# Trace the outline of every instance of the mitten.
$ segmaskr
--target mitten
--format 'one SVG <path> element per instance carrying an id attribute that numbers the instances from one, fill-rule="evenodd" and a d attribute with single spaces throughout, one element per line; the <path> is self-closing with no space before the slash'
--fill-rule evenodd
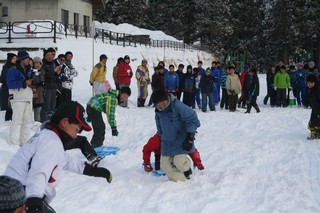
<path id="1" fill-rule="evenodd" d="M 145 172 L 151 172 L 153 169 L 151 165 L 149 164 L 151 163 L 144 163 L 143 166 L 144 164 L 144 168 Z"/>
<path id="2" fill-rule="evenodd" d="M 27 199 L 25 205 L 26 203 L 26 213 L 42 213 L 43 211 L 43 202 L 41 198 L 36 197 L 32 197 Z"/>
<path id="3" fill-rule="evenodd" d="M 118 134 L 117 127 L 112 127 L 112 136 L 118 136 L 119 132 Z"/>
<path id="4" fill-rule="evenodd" d="M 108 169 L 100 167 L 95 167 L 87 163 L 85 163 L 85 167 L 83 173 L 84 175 L 98 177 L 106 178 L 107 182 L 110 183 L 111 183 L 112 179 L 112 175 L 110 171 Z"/>
<path id="5" fill-rule="evenodd" d="M 93 83 L 89 81 L 90 85 L 93 86 Z"/>
<path id="6" fill-rule="evenodd" d="M 194 140 L 195 140 L 195 133 L 187 133 L 187 136 L 183 144 L 183 149 L 187 151 L 190 151 L 192 149 Z"/>

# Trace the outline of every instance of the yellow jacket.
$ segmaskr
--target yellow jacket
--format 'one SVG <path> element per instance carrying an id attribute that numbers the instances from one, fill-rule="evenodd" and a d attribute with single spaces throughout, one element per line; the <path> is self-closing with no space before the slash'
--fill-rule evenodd
<path id="1" fill-rule="evenodd" d="M 147 86 L 150 82 L 150 80 L 149 71 L 147 67 L 144 67 L 140 65 L 137 69 L 136 72 L 135 77 L 136 75 L 137 83 L 138 87 L 143 86 Z"/>
<path id="2" fill-rule="evenodd" d="M 93 84 L 94 82 L 95 81 L 100 83 L 104 83 L 106 80 L 106 74 L 107 70 L 105 65 L 101 62 L 99 62 L 99 63 L 95 65 L 90 75 L 90 83 Z"/>

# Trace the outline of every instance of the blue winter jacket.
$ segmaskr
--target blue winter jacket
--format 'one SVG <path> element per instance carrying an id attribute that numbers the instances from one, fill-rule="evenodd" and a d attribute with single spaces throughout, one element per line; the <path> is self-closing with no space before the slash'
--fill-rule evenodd
<path id="1" fill-rule="evenodd" d="M 301 88 L 302 87 L 306 87 L 305 76 L 306 78 L 306 72 L 303 68 L 302 70 L 297 69 L 295 73 L 296 73 L 296 83 L 297 87 Z"/>
<path id="2" fill-rule="evenodd" d="M 12 66 L 8 71 L 6 77 L 7 85 L 9 89 L 17 89 L 26 88 L 25 80 L 26 78 L 27 77 L 25 72 L 22 67 L 18 66 Z"/>
<path id="3" fill-rule="evenodd" d="M 179 78 L 178 74 L 174 72 L 175 73 L 168 72 L 165 76 L 165 89 L 166 87 L 169 91 L 175 91 L 178 87 L 179 89 Z"/>
<path id="4" fill-rule="evenodd" d="M 226 81 L 228 77 L 228 73 L 224 71 L 222 71 L 221 76 L 220 82 L 221 84 L 221 88 L 226 89 Z"/>
<path id="5" fill-rule="evenodd" d="M 169 94 L 168 95 L 170 102 L 168 106 L 164 110 L 160 111 L 156 109 L 156 113 L 155 117 L 157 128 L 158 133 L 161 139 L 161 154 L 164 156 L 174 156 L 180 154 L 185 154 L 189 153 L 194 152 L 195 148 L 193 147 L 189 152 L 184 150 L 182 147 L 187 135 L 187 132 L 192 133 L 196 133 L 197 128 L 200 126 L 200 122 L 195 111 L 175 98 L 173 95 Z"/>
<path id="6" fill-rule="evenodd" d="M 205 69 L 201 67 L 198 68 L 199 71 L 201 76 L 203 77 L 205 74 Z"/>

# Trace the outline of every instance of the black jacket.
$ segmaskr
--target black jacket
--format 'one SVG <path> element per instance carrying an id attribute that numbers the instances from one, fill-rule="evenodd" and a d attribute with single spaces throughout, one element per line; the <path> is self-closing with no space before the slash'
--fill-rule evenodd
<path id="1" fill-rule="evenodd" d="M 311 106 L 312 110 L 309 124 L 310 126 L 311 127 L 320 126 L 320 87 L 318 83 L 316 83 L 315 87 L 311 89 L 308 89 L 305 99 L 306 100 L 308 105 Z"/>
<path id="2" fill-rule="evenodd" d="M 249 77 L 249 83 L 250 81 L 248 89 L 249 94 L 247 95 L 256 97 L 259 96 L 259 79 L 257 75 L 253 75 L 251 79 L 249 75 L 248 79 Z"/>
<path id="3" fill-rule="evenodd" d="M 214 84 L 214 79 L 210 74 L 209 76 L 205 75 L 201 78 L 200 82 L 201 88 L 201 92 L 206 93 L 213 93 L 214 89 L 213 82 Z"/>

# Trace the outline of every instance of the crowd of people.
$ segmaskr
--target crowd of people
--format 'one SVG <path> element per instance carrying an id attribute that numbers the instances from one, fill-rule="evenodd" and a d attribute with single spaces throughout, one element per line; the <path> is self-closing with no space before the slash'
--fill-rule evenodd
<path id="1" fill-rule="evenodd" d="M 171 64 L 167 70 L 164 61 L 159 61 L 151 77 L 148 66 L 148 61 L 144 58 L 134 72 L 130 65 L 130 57 L 126 55 L 118 59 L 112 73 L 115 89 L 112 88 L 106 74 L 108 57 L 104 54 L 100 55 L 99 62 L 93 67 L 89 81 L 92 88 L 92 96 L 86 105 L 86 109 L 72 98 L 73 81 L 79 73 L 72 64 L 73 54 L 69 51 L 56 57 L 56 51 L 53 47 L 44 50 L 43 57 L 30 58 L 28 52 L 20 51 L 16 54 L 8 53 L 6 62 L 1 73 L 1 109 L 6 110 L 5 121 L 12 120 L 10 131 L 10 144 L 22 146 L 9 163 L 2 178 L 9 182 L 20 181 L 26 197 L 21 196 L 17 205 L 4 204 L 6 211 L 27 209 L 27 212 L 55 212 L 49 204 L 56 192 L 52 184 L 59 178 L 62 168 L 84 175 L 105 178 L 109 184 L 112 180 L 112 174 L 108 169 L 98 166 L 101 159 L 96 150 L 104 144 L 106 126 L 101 113 L 105 113 L 113 136 L 119 136 L 115 114 L 117 106 L 128 108 L 128 99 L 131 94 L 131 80 L 134 75 L 137 81 L 137 107 L 145 107 L 150 85 L 152 93 L 147 106 L 155 108 L 155 120 L 157 131 L 155 135 L 151 137 L 143 148 L 143 164 L 146 172 L 162 169 L 171 181 L 184 181 L 191 178 L 192 168 L 188 155 L 191 159 L 195 168 L 204 169 L 199 152 L 194 145 L 197 129 L 201 125 L 195 108 L 199 108 L 202 112 L 215 111 L 219 107 L 230 112 L 240 111 L 236 108 L 246 108 L 245 113 L 250 113 L 253 106 L 257 113 L 261 111 L 256 101 L 260 93 L 260 85 L 256 68 L 246 64 L 241 71 L 236 69 L 235 64 L 225 67 L 213 60 L 211 67 L 204 69 L 202 61 L 198 61 L 197 66 L 187 65 L 185 73 L 183 64 L 179 64 L 177 68 Z M 267 74 L 267 94 L 264 99 L 264 105 L 270 100 L 271 107 L 288 107 L 290 92 L 295 96 L 298 106 L 311 107 L 312 111 L 308 127 L 311 132 L 309 139 L 320 139 L 320 101 L 319 72 L 312 61 L 305 64 L 300 63 L 287 67 L 280 61 L 277 65 L 272 67 Z M 42 129 L 30 139 L 28 126 L 33 120 L 43 123 Z M 84 162 L 67 155 L 66 150 L 79 148 L 88 161 Z M 93 128 L 93 136 L 90 143 L 86 137 L 78 135 L 83 130 L 90 132 Z M 155 167 L 151 167 L 150 156 L 153 151 L 155 155 Z M 88 117 L 83 117 L 86 110 Z M 88 123 L 92 122 L 92 128 Z"/>

